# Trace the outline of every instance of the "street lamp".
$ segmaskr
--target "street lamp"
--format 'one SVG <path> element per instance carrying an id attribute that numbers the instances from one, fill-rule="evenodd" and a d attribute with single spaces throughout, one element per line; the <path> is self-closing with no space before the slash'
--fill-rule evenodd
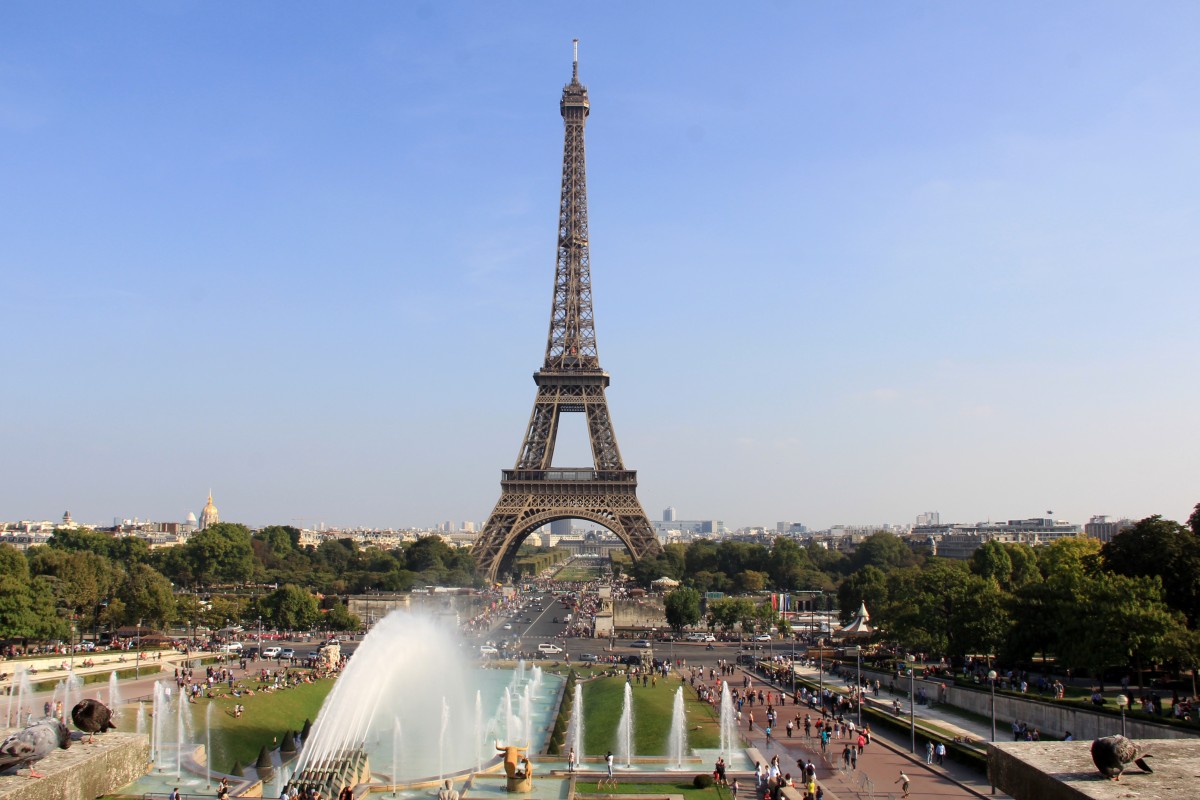
<path id="1" fill-rule="evenodd" d="M 857 725 L 861 730 L 862 724 L 862 718 L 861 714 L 862 706 L 861 660 L 861 646 L 855 645 L 853 649 L 856 656 L 857 676 L 855 691 L 854 695 L 856 703 L 857 713 Z"/>
<path id="2" fill-rule="evenodd" d="M 997 677 L 997 672 L 994 670 L 989 670 L 987 677 L 989 682 L 991 698 L 991 740 L 994 744 L 996 740 L 996 722 L 995 699 L 995 684 Z"/>
<path id="3" fill-rule="evenodd" d="M 1129 699 L 1124 693 L 1117 696 L 1116 700 L 1121 712 L 1121 735 L 1126 736 L 1126 708 L 1129 703 Z"/>
<path id="4" fill-rule="evenodd" d="M 904 657 L 908 663 L 909 668 L 910 686 L 910 727 L 911 737 L 910 752 L 915 753 L 915 694 L 914 690 L 915 676 L 915 663 L 916 659 L 914 655 L 908 654 Z"/>
<path id="5" fill-rule="evenodd" d="M 141 658 L 140 641 L 140 633 L 143 621 L 140 618 L 137 623 L 137 636 L 135 648 L 136 649 L 135 658 L 135 680 L 140 679 L 140 662 Z"/>

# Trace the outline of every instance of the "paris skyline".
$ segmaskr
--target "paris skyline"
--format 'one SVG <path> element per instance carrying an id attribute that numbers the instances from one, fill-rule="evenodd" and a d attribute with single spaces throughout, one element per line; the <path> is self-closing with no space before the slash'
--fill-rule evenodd
<path id="1" fill-rule="evenodd" d="M 570 76 L 571 38 L 580 38 L 580 79 L 589 88 L 588 163 L 597 338 L 622 452 L 652 519 L 667 505 L 730 525 L 903 523 L 933 509 L 952 522 L 1054 515 L 1082 523 L 1090 515 L 1186 517 L 1197 500 L 1200 434 L 1195 418 L 1198 278 L 1196 52 L 1190 41 L 1200 10 L 1164 3 L 1152 15 L 1115 4 L 1020 5 L 995 10 L 941 5 L 736 9 L 698 3 L 686 18 L 670 7 L 583 11 L 538 3 L 501 11 L 485 4 L 309 10 L 178 3 L 136 7 L 9 5 L 0 14 L 0 162 L 10 190 L 0 198 L 8 389 L 0 400 L 0 517 L 99 520 L 137 512 L 177 520 L 211 487 L 227 519 L 261 525 L 301 518 L 384 528 L 486 517 L 527 422 L 550 309 L 561 143 L 557 97 Z M 582 424 L 559 437 L 564 466 L 587 466 Z"/>

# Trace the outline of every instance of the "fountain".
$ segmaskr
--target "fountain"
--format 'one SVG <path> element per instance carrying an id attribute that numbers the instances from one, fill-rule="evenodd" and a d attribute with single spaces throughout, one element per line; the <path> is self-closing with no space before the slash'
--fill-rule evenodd
<path id="1" fill-rule="evenodd" d="M 733 752 L 738 743 L 736 713 L 727 681 L 723 681 L 719 715 L 720 753 L 727 763 L 732 763 Z"/>
<path id="2" fill-rule="evenodd" d="M 481 691 L 477 689 L 476 693 L 475 712 L 475 768 L 476 772 L 482 771 L 482 744 L 484 735 L 484 731 L 482 713 L 482 696 Z"/>
<path id="3" fill-rule="evenodd" d="M 633 727 L 632 688 L 631 683 L 627 681 L 624 687 L 624 696 L 622 710 L 617 730 L 616 755 L 617 761 L 623 763 L 626 768 L 632 767 L 633 745 Z"/>
<path id="4" fill-rule="evenodd" d="M 684 769 L 684 760 L 688 750 L 687 733 L 687 724 L 682 686 L 677 688 L 674 698 L 672 718 L 668 741 L 668 757 L 670 768 L 678 770 Z"/>
<path id="5" fill-rule="evenodd" d="M 113 670 L 110 674 L 108 685 L 108 706 L 112 713 L 112 718 L 114 722 L 119 721 L 122 699 L 119 684 L 117 671 Z"/>
<path id="6" fill-rule="evenodd" d="M 211 774 L 212 754 L 211 741 L 212 719 L 212 711 L 215 704 L 211 702 L 206 705 L 205 716 L 205 737 L 206 741 L 205 750 L 205 758 L 206 788 L 211 787 Z"/>
<path id="7" fill-rule="evenodd" d="M 139 700 L 135 731 L 140 735 L 146 733 L 147 723 L 146 717 L 145 704 Z"/>
<path id="8" fill-rule="evenodd" d="M 584 760 L 583 698 L 581 682 L 575 682 L 572 710 L 568 728 L 568 746 L 574 749 L 576 756 L 576 763 L 582 765 Z"/>
<path id="9" fill-rule="evenodd" d="M 27 668 L 22 668 L 14 678 L 15 691 L 10 690 L 6 723 L 6 727 L 22 727 L 28 723 L 28 718 L 21 716 L 25 710 L 25 704 L 28 699 L 32 706 L 32 689 L 31 682 Z M 13 708 L 14 696 L 16 703 L 15 709 Z"/>
<path id="10" fill-rule="evenodd" d="M 441 722 L 439 737 L 439 753 L 438 757 L 439 777 L 439 781 L 445 778 L 445 768 L 444 764 L 446 741 L 450 718 L 450 714 L 449 707 L 444 696 L 442 697 Z"/>
<path id="11" fill-rule="evenodd" d="M 396 787 L 399 781 L 400 753 L 401 731 L 401 723 L 399 717 L 394 717 L 392 729 L 392 761 L 391 765 L 392 769 L 391 775 L 392 783 L 393 797 L 395 795 Z"/>
<path id="12" fill-rule="evenodd" d="M 394 752 L 403 754 L 403 761 L 394 756 L 392 783 L 450 775 L 481 763 L 480 747 L 484 725 L 482 710 L 484 702 L 497 709 L 497 729 L 513 740 L 523 740 L 535 726 L 514 714 L 514 693 L 526 685 L 526 672 L 520 666 L 511 682 L 507 673 L 494 670 L 474 670 L 460 657 L 457 636 L 437 620 L 402 610 L 388 615 L 372 628 L 335 684 L 316 719 L 312 733 L 297 760 L 294 782 L 322 784 L 322 795 L 337 795 L 342 786 L 360 781 L 336 773 L 362 754 L 384 764 L 388 762 L 387 737 L 379 735 L 378 726 L 400 719 L 427 721 L 402 731 L 397 727 L 391 742 Z"/>
<path id="13" fill-rule="evenodd" d="M 526 684 L 520 700 L 521 722 L 521 731 L 522 739 L 526 747 L 530 746 L 532 734 L 532 721 L 531 723 L 532 711 L 531 684 Z"/>

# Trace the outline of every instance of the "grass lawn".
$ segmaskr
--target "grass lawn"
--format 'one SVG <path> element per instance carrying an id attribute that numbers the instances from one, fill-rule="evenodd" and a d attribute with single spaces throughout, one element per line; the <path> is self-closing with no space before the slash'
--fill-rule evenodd
<path id="1" fill-rule="evenodd" d="M 572 565 L 564 568 L 555 576 L 554 580 L 559 581 L 587 581 L 599 578 L 603 573 L 603 569 L 601 566 L 581 565 Z"/>
<path id="2" fill-rule="evenodd" d="M 675 691 L 683 685 L 688 725 L 688 741 L 691 748 L 719 748 L 719 727 L 714 711 L 707 705 L 696 700 L 692 688 L 673 677 L 665 680 L 659 679 L 656 686 L 633 687 L 634 751 L 637 756 L 666 756 Z M 622 710 L 625 677 L 597 678 L 583 684 L 585 752 L 591 754 L 603 753 L 610 749 L 615 750 L 616 733 Z"/>
<path id="3" fill-rule="evenodd" d="M 675 783 L 623 783 L 618 776 L 618 783 L 615 787 L 607 784 L 598 790 L 596 782 L 586 782 L 580 781 L 576 783 L 576 792 L 588 794 L 641 794 L 654 795 L 679 794 L 688 800 L 730 800 L 729 789 L 714 787 L 707 789 L 695 789 L 691 781 Z"/>
<path id="4" fill-rule="evenodd" d="M 240 698 L 226 697 L 213 700 L 201 700 L 193 708 L 193 719 L 197 721 L 196 728 L 202 730 L 207 702 L 215 705 L 212 712 L 212 762 L 214 770 L 226 772 L 231 769 L 235 760 L 245 766 L 253 763 L 263 745 L 272 746 L 273 737 L 281 737 L 286 730 L 300 731 L 306 719 L 314 721 L 322 703 L 334 684 L 333 679 L 324 679 L 316 682 L 273 693 L 258 693 Z M 233 718 L 232 709 L 239 702 L 246 708 L 241 718 Z"/>

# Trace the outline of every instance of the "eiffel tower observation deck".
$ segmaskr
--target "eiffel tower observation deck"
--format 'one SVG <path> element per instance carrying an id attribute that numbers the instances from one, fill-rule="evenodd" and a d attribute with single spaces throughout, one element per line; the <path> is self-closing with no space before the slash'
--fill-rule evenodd
<path id="1" fill-rule="evenodd" d="M 610 383 L 610 375 L 600 367 L 594 321 L 588 227 L 584 130 L 590 107 L 587 89 L 579 80 L 577 39 L 571 81 L 564 87 L 559 108 L 564 121 L 563 163 L 552 309 L 544 365 L 533 375 L 538 391 L 528 426 L 514 469 L 502 471 L 501 496 L 472 550 L 480 572 L 493 582 L 507 573 L 522 541 L 539 526 L 561 519 L 585 519 L 604 527 L 619 537 L 635 560 L 660 551 L 660 545 L 636 493 L 637 471 L 625 469 L 604 394 Z M 585 413 L 593 460 L 591 467 L 551 467 L 560 418 L 563 413 Z"/>

